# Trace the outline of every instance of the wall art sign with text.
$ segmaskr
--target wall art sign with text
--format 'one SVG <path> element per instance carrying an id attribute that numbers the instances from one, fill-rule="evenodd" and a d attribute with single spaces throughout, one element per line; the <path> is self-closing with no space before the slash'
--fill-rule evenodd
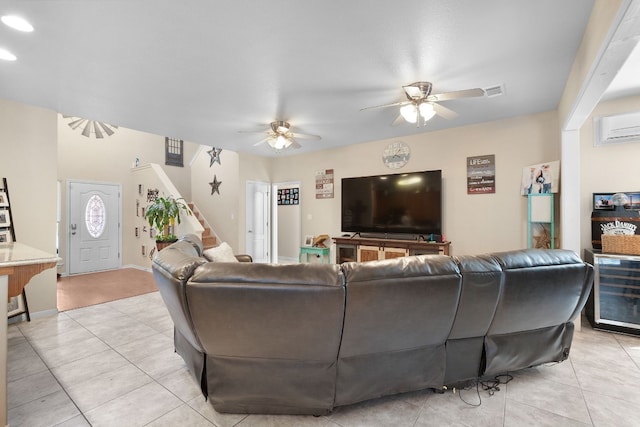
<path id="1" fill-rule="evenodd" d="M 334 169 L 327 169 L 325 170 L 316 171 L 315 180 L 316 195 L 316 199 L 323 199 L 334 198 Z"/>
<path id="2" fill-rule="evenodd" d="M 485 155 L 481 156 L 467 157 L 467 194 L 484 194 L 495 193 L 495 155 Z"/>

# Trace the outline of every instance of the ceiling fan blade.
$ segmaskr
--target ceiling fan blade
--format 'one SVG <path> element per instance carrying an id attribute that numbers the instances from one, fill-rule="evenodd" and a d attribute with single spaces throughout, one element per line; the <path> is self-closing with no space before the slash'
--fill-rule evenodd
<path id="1" fill-rule="evenodd" d="M 427 100 L 432 102 L 449 100 L 463 98 L 485 96 L 485 91 L 480 88 L 475 88 L 471 89 L 457 91 L 447 92 L 438 94 L 434 94 L 427 96 Z"/>
<path id="2" fill-rule="evenodd" d="M 322 138 L 321 137 L 317 135 L 307 134 L 295 133 L 291 133 L 291 136 L 295 138 L 304 139 L 320 140 Z"/>
<path id="3" fill-rule="evenodd" d="M 270 137 L 269 135 L 268 137 L 266 137 L 254 144 L 252 145 L 254 146 L 258 146 L 262 144 L 267 141 Z"/>
<path id="4" fill-rule="evenodd" d="M 398 114 L 398 115 L 394 121 L 392 122 L 391 126 L 397 126 L 405 122 L 404 117 L 400 114 Z"/>
<path id="5" fill-rule="evenodd" d="M 301 148 L 301 144 L 296 141 L 293 137 L 290 137 L 288 138 L 291 143 L 287 148 L 296 149 L 297 149 Z"/>
<path id="6" fill-rule="evenodd" d="M 432 104 L 437 115 L 446 119 L 450 120 L 455 119 L 458 115 L 457 113 L 452 110 L 437 103 Z"/>
<path id="7" fill-rule="evenodd" d="M 359 110 L 362 111 L 372 109 L 383 108 L 395 106 L 400 106 L 405 105 L 411 102 L 412 101 L 405 100 L 407 101 L 401 101 L 393 103 L 381 105 L 366 107 Z"/>
<path id="8" fill-rule="evenodd" d="M 259 133 L 270 134 L 270 130 L 263 130 L 249 131 L 245 131 L 241 130 L 237 132 L 240 133 L 253 133 L 251 134 Z"/>

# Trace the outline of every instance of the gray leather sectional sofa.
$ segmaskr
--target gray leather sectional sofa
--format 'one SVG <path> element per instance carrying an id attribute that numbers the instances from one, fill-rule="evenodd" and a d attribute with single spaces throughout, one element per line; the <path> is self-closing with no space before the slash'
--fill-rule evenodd
<path id="1" fill-rule="evenodd" d="M 427 255 L 364 263 L 272 265 L 252 263 L 214 263 L 202 257 L 202 244 L 196 236 L 187 236 L 160 252 L 153 261 L 153 271 L 161 294 L 175 325 L 175 346 L 215 409 L 220 412 L 324 415 L 336 407 L 386 395 L 453 384 L 546 363 L 564 361 L 569 355 L 574 329 L 573 320 L 578 317 L 592 287 L 593 269 L 573 252 L 564 250 L 521 250 L 477 256 L 452 257 L 441 255 Z"/>

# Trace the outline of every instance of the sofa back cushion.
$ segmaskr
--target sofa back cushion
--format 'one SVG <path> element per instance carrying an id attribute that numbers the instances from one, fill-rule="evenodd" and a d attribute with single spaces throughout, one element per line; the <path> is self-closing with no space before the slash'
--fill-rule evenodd
<path id="1" fill-rule="evenodd" d="M 581 260 L 575 252 L 561 249 L 549 250 L 524 250 L 490 254 L 503 268 L 503 286 L 494 318 L 489 330 L 490 335 L 504 334 L 559 325 L 573 320 L 582 308 L 591 286 L 592 268 Z"/>
<path id="2" fill-rule="evenodd" d="M 312 264 L 280 265 L 252 263 L 212 263 L 200 265 L 187 285 L 187 298 L 197 333 L 208 355 L 292 359 L 335 360 L 339 348 L 344 311 L 344 297 L 343 276 L 338 265 Z"/>
<path id="3" fill-rule="evenodd" d="M 483 337 L 487 332 L 493 319 L 501 289 L 503 275 L 501 267 L 495 259 L 485 256 L 462 256 L 456 258 L 462 277 L 462 289 L 460 301 L 454 324 L 449 337 L 451 339 L 458 339 L 472 337 Z"/>
<path id="4" fill-rule="evenodd" d="M 454 320 L 459 299 L 462 279 L 458 267 L 449 256 L 425 255 L 362 263 L 346 263 L 342 265 L 346 280 L 347 296 L 343 337 L 338 364 L 338 380 L 336 392 L 336 405 L 348 404 L 375 397 L 429 387 L 440 387 L 443 382 L 445 366 L 445 344 Z"/>
<path id="5" fill-rule="evenodd" d="M 160 251 L 154 259 L 152 265 L 152 269 L 158 288 L 176 328 L 185 339 L 198 351 L 203 350 L 194 332 L 193 325 L 186 298 L 185 287 L 187 281 L 199 265 L 203 264 L 207 261 L 200 256 L 197 244 L 189 240 L 181 240 Z"/>
<path id="6" fill-rule="evenodd" d="M 447 349 L 447 364 L 445 376 L 445 384 L 453 384 L 478 377 L 483 367 L 484 338 L 492 322 L 500 293 L 502 282 L 502 270 L 497 261 L 492 258 L 484 256 L 462 256 L 456 258 L 462 277 L 462 288 L 460 300 L 454 323 L 446 345 Z"/>
<path id="7" fill-rule="evenodd" d="M 209 400 L 218 412 L 326 414 L 333 408 L 336 377 L 336 361 L 340 344 L 344 312 L 344 280 L 338 265 L 322 264 L 273 265 L 253 263 L 208 263 L 199 267 L 187 285 L 187 296 L 196 331 L 206 352 L 207 382 Z"/>
<path id="8" fill-rule="evenodd" d="M 497 253 L 491 255 L 503 268 L 503 282 L 494 318 L 485 338 L 486 365 L 484 375 L 493 375 L 550 362 L 560 362 L 568 357 L 574 330 L 573 321 L 583 307 L 591 288 L 593 276 L 592 267 L 584 262 L 572 251 L 555 249 L 547 250 L 528 249 L 526 250 Z"/>
<path id="9" fill-rule="evenodd" d="M 354 354 L 388 351 L 444 342 L 449 334 L 456 312 L 462 279 L 457 266 L 450 257 L 427 255 L 361 263 L 351 262 L 342 265 L 347 285 L 347 301 L 343 342 L 340 355 L 347 356 Z"/>

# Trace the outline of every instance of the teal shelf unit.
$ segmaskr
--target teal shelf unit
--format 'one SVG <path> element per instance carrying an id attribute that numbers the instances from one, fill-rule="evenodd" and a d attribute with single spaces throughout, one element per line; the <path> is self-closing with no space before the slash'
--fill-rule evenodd
<path id="1" fill-rule="evenodd" d="M 539 194 L 528 194 L 528 208 L 527 231 L 528 235 L 527 242 L 529 248 L 541 247 L 539 243 L 546 242 L 545 236 L 536 233 L 536 230 L 548 231 L 549 248 L 555 248 L 555 223 L 554 200 L 555 198 L 553 193 L 543 193 Z"/>

